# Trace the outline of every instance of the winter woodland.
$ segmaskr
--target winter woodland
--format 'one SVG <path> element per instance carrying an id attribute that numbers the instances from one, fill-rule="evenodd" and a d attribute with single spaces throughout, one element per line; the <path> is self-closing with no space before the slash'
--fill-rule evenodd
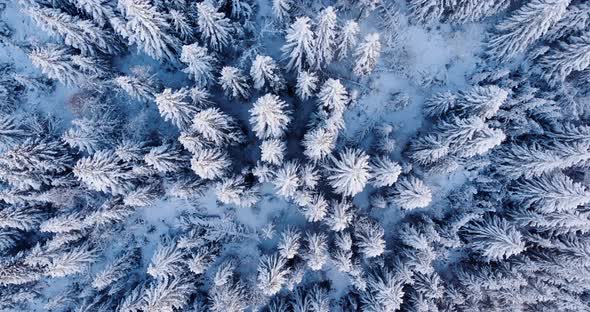
<path id="1" fill-rule="evenodd" d="M 504 311 L 590 311 L 590 2 L 581 0 L 0 0 L 0 311 L 108 312 L 228 312 L 251 311 L 283 312 Z"/>

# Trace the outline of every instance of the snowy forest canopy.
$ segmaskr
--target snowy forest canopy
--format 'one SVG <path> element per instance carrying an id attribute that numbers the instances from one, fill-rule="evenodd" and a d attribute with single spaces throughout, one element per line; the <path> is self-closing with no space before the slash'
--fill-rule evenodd
<path id="1" fill-rule="evenodd" d="M 0 0 L 0 311 L 230 312 L 247 311 L 289 312 L 498 311 L 590 311 L 590 2 L 581 0 Z"/>

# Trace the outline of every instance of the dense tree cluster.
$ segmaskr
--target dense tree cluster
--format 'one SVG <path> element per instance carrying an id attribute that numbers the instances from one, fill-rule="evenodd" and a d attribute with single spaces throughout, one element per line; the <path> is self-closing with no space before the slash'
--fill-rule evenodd
<path id="1" fill-rule="evenodd" d="M 0 0 L 2 19 L 14 13 L 32 26 L 13 35 L 8 18 L 0 28 L 0 85 L 0 311 L 116 311 L 121 312 L 236 311 L 518 311 L 590 311 L 590 185 L 590 121 L 588 106 L 590 67 L 590 4 L 577 0 L 357 0 L 310 1 L 306 0 L 22 0 L 6 3 Z M 381 97 L 393 74 L 408 79 L 411 65 L 384 59 L 406 56 L 400 32 L 462 31 L 478 22 L 486 33 L 476 72 L 469 72 L 463 84 L 415 82 L 422 94 L 397 92 Z M 364 108 L 405 120 L 408 104 L 421 112 L 415 129 L 385 122 L 381 115 L 361 121 Z"/>

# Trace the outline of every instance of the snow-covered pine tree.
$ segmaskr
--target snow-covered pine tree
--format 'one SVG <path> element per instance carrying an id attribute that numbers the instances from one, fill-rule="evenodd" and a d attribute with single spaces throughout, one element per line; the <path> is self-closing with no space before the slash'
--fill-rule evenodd
<path id="1" fill-rule="evenodd" d="M 152 257 L 151 261 L 147 269 L 147 273 L 153 277 L 159 279 L 167 279 L 175 277 L 185 269 L 186 262 L 185 253 L 182 249 L 178 248 L 176 243 L 172 242 L 166 242 L 166 243 L 159 245 Z"/>
<path id="2" fill-rule="evenodd" d="M 266 94 L 257 100 L 249 111 L 251 115 L 250 122 L 253 126 L 253 129 L 259 139 L 272 138 L 279 138 L 283 136 L 290 122 L 290 112 L 287 108 L 287 104 L 277 96 L 272 94 Z"/>
<path id="3" fill-rule="evenodd" d="M 190 297 L 196 290 L 195 283 L 190 277 L 182 276 L 177 276 L 172 278 L 156 280 L 144 291 L 141 310 L 147 312 L 173 312 L 183 308 L 189 303 Z"/>
<path id="4" fill-rule="evenodd" d="M 330 185 L 334 188 L 335 192 L 347 196 L 353 196 L 362 191 L 370 178 L 370 173 L 369 156 L 362 151 L 357 149 L 351 149 L 347 148 L 340 152 L 338 158 L 331 156 L 332 165 L 327 169 L 329 174 L 328 179 Z"/>
<path id="5" fill-rule="evenodd" d="M 385 249 L 384 230 L 382 226 L 375 221 L 368 219 L 364 218 L 354 223 L 354 235 L 358 242 L 357 244 L 361 252 L 368 258 L 376 257 L 382 255 Z"/>
<path id="6" fill-rule="evenodd" d="M 316 271 L 321 270 L 324 265 L 327 261 L 329 256 L 328 254 L 327 237 L 322 233 L 307 233 L 305 241 L 306 241 L 306 250 L 303 256 L 311 270 Z"/>
<path id="7" fill-rule="evenodd" d="M 23 140 L 27 136 L 27 132 L 22 128 L 20 124 L 15 117 L 9 115 L 0 116 L 0 149 L 7 148 Z"/>
<path id="8" fill-rule="evenodd" d="M 520 232 L 511 224 L 505 219 L 494 216 L 485 218 L 481 221 L 473 223 L 465 228 L 467 238 L 472 249 L 480 253 L 487 262 L 492 261 L 505 259 L 511 256 L 519 254 L 525 250 L 525 243 Z"/>
<path id="9" fill-rule="evenodd" d="M 411 18 L 416 21 L 423 24 L 429 24 L 439 20 L 442 16 L 447 2 L 446 0 L 410 0 L 408 4 L 408 8 Z"/>
<path id="10" fill-rule="evenodd" d="M 312 72 L 302 71 L 298 73 L 296 87 L 296 93 L 299 98 L 304 101 L 310 98 L 316 90 L 318 81 L 317 75 Z"/>
<path id="11" fill-rule="evenodd" d="M 285 88 L 285 81 L 283 77 L 280 72 L 280 69 L 277 63 L 269 56 L 257 55 L 252 64 L 250 70 L 250 75 L 253 80 L 255 89 L 260 90 L 267 86 L 274 92 L 278 92 Z"/>
<path id="12" fill-rule="evenodd" d="M 14 229 L 24 231 L 31 231 L 38 227 L 44 219 L 45 215 L 38 207 L 17 206 L 15 205 L 6 206 L 2 205 L 0 211 L 0 228 L 5 229 Z"/>
<path id="13" fill-rule="evenodd" d="M 183 46 L 180 59 L 187 67 L 183 71 L 191 76 L 198 86 L 205 86 L 214 80 L 213 73 L 217 60 L 208 52 L 207 48 L 200 46 L 197 42 L 192 44 Z"/>
<path id="14" fill-rule="evenodd" d="M 127 93 L 130 97 L 140 101 L 147 102 L 154 100 L 155 96 L 157 92 L 156 83 L 153 78 L 142 70 L 141 68 L 136 69 L 134 74 L 130 75 L 121 75 L 113 79 L 114 84 L 120 88 Z"/>
<path id="15" fill-rule="evenodd" d="M 511 179 L 515 179 L 521 176 L 528 178 L 540 176 L 545 173 L 549 173 L 556 169 L 566 169 L 577 165 L 586 163 L 590 158 L 590 153 L 588 153 L 590 143 L 582 142 L 565 143 L 555 142 L 545 144 L 534 143 L 521 145 L 512 143 L 504 146 L 494 153 L 495 169 L 500 173 Z"/>
<path id="16" fill-rule="evenodd" d="M 63 277 L 80 273 L 87 269 L 92 264 L 98 260 L 98 250 L 86 244 L 77 246 L 58 251 L 58 252 L 51 256 L 50 261 L 45 269 L 47 273 L 46 274 L 51 277 Z"/>
<path id="17" fill-rule="evenodd" d="M 575 36 L 569 37 L 566 41 L 560 42 L 558 47 L 549 50 L 547 54 L 541 57 L 538 62 L 541 67 L 541 75 L 552 87 L 564 82 L 567 77 L 574 71 L 582 71 L 590 66 L 590 31 L 587 31 L 579 36 Z"/>
<path id="18" fill-rule="evenodd" d="M 123 194 L 133 189 L 134 185 L 133 181 L 134 177 L 126 163 L 117 158 L 113 151 L 106 150 L 97 152 L 91 156 L 79 159 L 73 170 L 74 175 L 83 182 L 91 189 L 108 193 L 117 194 Z"/>
<path id="19" fill-rule="evenodd" d="M 392 186 L 397 180 L 402 171 L 401 166 L 395 162 L 384 156 L 380 156 L 373 159 L 371 163 L 371 183 L 377 187 Z"/>
<path id="20" fill-rule="evenodd" d="M 334 149 L 336 144 L 337 134 L 327 129 L 323 128 L 317 128 L 309 131 L 305 134 L 302 143 L 304 147 L 304 155 L 310 159 L 315 162 L 323 159 L 327 156 L 331 154 Z"/>
<path id="21" fill-rule="evenodd" d="M 285 163 L 277 170 L 274 178 L 272 182 L 274 184 L 277 194 L 285 197 L 289 199 L 294 197 L 298 188 L 300 187 L 301 183 L 299 176 L 299 169 L 300 167 L 298 163 L 293 161 L 290 161 Z"/>
<path id="22" fill-rule="evenodd" d="M 152 148 L 144 157 L 144 161 L 149 165 L 158 171 L 164 173 L 181 171 L 188 165 L 189 161 L 189 156 L 184 153 L 182 149 L 177 146 L 173 144 L 165 144 Z"/>
<path id="23" fill-rule="evenodd" d="M 308 16 L 297 17 L 297 18 L 289 28 L 285 37 L 286 44 L 282 48 L 285 57 L 289 60 L 286 66 L 290 70 L 302 71 L 305 68 L 309 68 L 315 65 L 317 61 L 316 48 L 316 37 L 311 29 L 311 22 Z"/>
<path id="24" fill-rule="evenodd" d="M 234 67 L 228 66 L 224 66 L 221 71 L 219 83 L 222 88 L 227 96 L 234 98 L 240 98 L 247 99 L 249 96 L 249 90 L 250 86 L 246 80 L 246 78 L 242 73 L 240 69 Z"/>
<path id="25" fill-rule="evenodd" d="M 62 173 L 72 167 L 72 157 L 63 143 L 57 140 L 43 139 L 35 139 L 31 138 L 24 141 L 23 143 L 13 146 L 0 155 L 0 164 L 10 170 L 19 171 L 29 171 L 35 173 L 51 173 L 55 174 Z"/>
<path id="26" fill-rule="evenodd" d="M 403 177 L 398 180 L 391 191 L 391 194 L 395 203 L 403 209 L 411 210 L 411 209 L 427 207 L 430 203 L 432 198 L 432 191 L 425 185 L 423 181 L 413 176 L 408 177 Z"/>
<path id="27" fill-rule="evenodd" d="M 30 58 L 33 64 L 41 70 L 45 75 L 51 79 L 54 79 L 68 86 L 80 85 L 86 83 L 83 72 L 72 62 L 72 56 L 74 51 L 65 47 L 53 44 L 49 44 L 45 46 L 34 48 L 29 55 Z"/>
<path id="28" fill-rule="evenodd" d="M 290 17 L 290 12 L 293 5 L 293 4 L 292 0 L 272 0 L 272 10 L 275 18 L 280 21 L 289 21 Z"/>
<path id="29" fill-rule="evenodd" d="M 201 36 L 213 50 L 220 51 L 229 44 L 231 37 L 230 35 L 232 26 L 229 20 L 225 17 L 224 13 L 220 12 L 208 2 L 204 1 L 196 4 L 198 14 L 197 23 Z"/>
<path id="30" fill-rule="evenodd" d="M 241 142 L 243 140 L 243 136 L 234 119 L 217 108 L 212 107 L 210 108 L 204 109 L 195 114 L 192 123 L 191 129 L 201 135 L 204 139 L 213 143 L 214 145 L 219 146 L 227 144 L 233 144 Z"/>
<path id="31" fill-rule="evenodd" d="M 79 50 L 85 55 L 94 55 L 100 52 L 103 53 L 115 54 L 122 51 L 114 36 L 103 28 L 97 26 L 89 20 L 85 20 L 78 17 L 70 15 L 57 9 L 43 7 L 25 8 L 25 12 L 34 20 L 46 31 L 55 36 L 63 38 L 65 44 Z"/>
<path id="32" fill-rule="evenodd" d="M 379 35 L 378 33 L 371 33 L 366 36 L 361 44 L 357 48 L 355 52 L 356 62 L 353 71 L 358 76 L 363 76 L 367 75 L 372 72 L 376 65 L 381 52 L 381 45 Z"/>
<path id="33" fill-rule="evenodd" d="M 150 0 L 119 0 L 118 4 L 125 16 L 126 21 L 125 30 L 129 37 L 130 44 L 135 44 L 144 52 L 157 60 L 164 60 L 176 62 L 180 48 L 180 41 L 172 35 L 171 27 L 162 13 L 157 10 Z"/>
<path id="34" fill-rule="evenodd" d="M 201 179 L 216 179 L 224 177 L 231 165 L 231 162 L 226 154 L 221 149 L 201 149 L 195 152 L 191 160 L 191 168 Z"/>
<path id="35" fill-rule="evenodd" d="M 332 6 L 328 6 L 319 13 L 317 18 L 316 35 L 316 43 L 317 55 L 315 64 L 317 68 L 325 67 L 331 63 L 334 57 L 336 44 L 337 20 L 336 12 Z"/>
<path id="36" fill-rule="evenodd" d="M 292 227 L 287 227 L 287 229 L 282 232 L 280 241 L 279 242 L 277 248 L 279 252 L 280 256 L 286 259 L 292 259 L 299 254 L 299 250 L 301 246 L 301 236 L 300 232 L 296 229 Z"/>
<path id="37" fill-rule="evenodd" d="M 556 24 L 566 12 L 566 8 L 570 4 L 571 0 L 533 0 L 524 4 L 501 22 L 495 27 L 495 31 L 490 40 L 488 54 L 492 57 L 500 61 L 506 61 L 517 56 L 526 51 L 526 49 L 544 35 L 548 31 L 550 27 Z"/>
<path id="38" fill-rule="evenodd" d="M 261 160 L 270 164 L 279 165 L 283 162 L 283 160 L 286 150 L 286 142 L 276 139 L 270 139 L 264 141 L 260 144 L 261 156 Z"/>
<path id="39" fill-rule="evenodd" d="M 259 199 L 258 189 L 255 187 L 249 187 L 245 182 L 243 176 L 231 176 L 222 179 L 221 181 L 216 184 L 215 189 L 216 194 L 219 201 L 225 204 L 232 204 L 241 207 L 250 207 L 257 203 Z"/>
<path id="40" fill-rule="evenodd" d="M 170 9 L 168 17 L 171 23 L 179 38 L 186 42 L 186 41 L 193 40 L 194 36 L 194 30 L 193 26 L 190 22 L 190 15 L 183 12 L 179 10 L 174 9 Z"/>
<path id="41" fill-rule="evenodd" d="M 277 254 L 271 255 L 263 255 L 260 259 L 258 267 L 258 274 L 257 279 L 258 283 L 258 287 L 265 296 L 273 296 L 281 290 L 287 279 L 290 271 L 286 266 L 287 264 L 285 258 Z"/>
<path id="42" fill-rule="evenodd" d="M 103 27 L 109 23 L 109 20 L 115 16 L 115 7 L 113 1 L 109 0 L 73 0 L 72 2 L 78 9 L 82 11 L 87 15 L 91 17 L 92 19 L 98 26 Z"/>
<path id="43" fill-rule="evenodd" d="M 353 20 L 347 20 L 340 30 L 337 35 L 337 47 L 338 59 L 342 60 L 349 56 L 357 44 L 358 40 L 358 35 L 360 31 L 360 28 L 357 22 Z"/>
<path id="44" fill-rule="evenodd" d="M 354 215 L 352 202 L 344 199 L 340 201 L 332 201 L 330 204 L 327 217 L 324 219 L 325 223 L 329 226 L 332 231 L 339 232 L 345 230 L 352 223 Z"/>
<path id="45" fill-rule="evenodd" d="M 330 78 L 323 84 L 318 94 L 319 104 L 325 109 L 337 112 L 343 112 L 349 100 L 348 93 L 346 89 L 339 80 Z"/>
<path id="46" fill-rule="evenodd" d="M 536 211 L 547 213 L 575 210 L 578 206 L 586 204 L 590 202 L 590 193 L 585 186 L 580 183 L 574 182 L 571 178 L 560 172 L 550 174 L 544 174 L 538 177 L 527 180 L 517 180 L 510 190 L 510 198 L 514 201 L 522 204 L 526 206 L 533 206 Z"/>
<path id="47" fill-rule="evenodd" d="M 102 270 L 95 275 L 91 285 L 99 291 L 106 288 L 120 280 L 130 273 L 140 261 L 141 257 L 141 251 L 137 248 L 131 248 L 115 259 Z"/>
<path id="48" fill-rule="evenodd" d="M 468 0 L 464 1 L 458 1 L 450 2 L 450 11 L 447 19 L 459 24 L 477 22 L 487 17 L 489 17 L 499 13 L 505 10 L 510 6 L 511 2 L 510 0 L 486 0 L 482 1 L 474 0 Z"/>
<path id="49" fill-rule="evenodd" d="M 461 92 L 459 98 L 456 103 L 456 108 L 460 113 L 466 117 L 475 115 L 484 119 L 488 119 L 494 117 L 502 105 L 506 100 L 508 96 L 508 91 L 493 85 L 489 85 L 487 86 L 476 86 L 465 92 Z"/>
<path id="50" fill-rule="evenodd" d="M 309 222 L 318 222 L 323 220 L 327 214 L 328 208 L 328 203 L 323 194 L 317 193 L 312 196 L 310 202 L 304 206 L 302 208 L 303 213 L 306 218 Z"/>
<path id="51" fill-rule="evenodd" d="M 560 39 L 568 37 L 574 34 L 579 34 L 584 32 L 590 24 L 590 15 L 587 13 L 590 9 L 590 3 L 586 2 L 580 2 L 578 3 L 574 3 L 567 7 L 566 13 L 564 15 L 561 20 L 551 27 L 543 39 L 549 41 L 556 41 Z"/>
<path id="52" fill-rule="evenodd" d="M 172 122 L 175 125 L 182 130 L 188 129 L 192 123 L 192 119 L 199 109 L 190 99 L 190 90 L 186 88 L 182 88 L 175 91 L 171 89 L 166 89 L 161 93 L 157 94 L 155 99 L 158 109 L 164 120 Z"/>

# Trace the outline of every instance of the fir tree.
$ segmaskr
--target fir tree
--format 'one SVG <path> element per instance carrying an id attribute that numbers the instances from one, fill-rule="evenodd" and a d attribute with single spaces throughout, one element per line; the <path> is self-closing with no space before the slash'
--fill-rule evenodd
<path id="1" fill-rule="evenodd" d="M 129 274 L 129 271 L 133 269 L 139 262 L 141 255 L 140 250 L 136 248 L 132 248 L 124 253 L 106 266 L 103 270 L 97 273 L 94 278 L 92 284 L 93 287 L 98 290 L 102 290 L 106 288 L 115 283 Z"/>
<path id="2" fill-rule="evenodd" d="M 339 80 L 332 79 L 330 78 L 323 84 L 318 94 L 318 99 L 320 104 L 326 109 L 338 112 L 344 111 L 345 107 L 348 103 L 349 99 L 348 97 L 348 93 L 346 89 Z"/>
<path id="3" fill-rule="evenodd" d="M 452 10 L 448 19 L 457 23 L 461 23 L 477 22 L 487 17 L 489 17 L 507 9 L 510 5 L 510 0 L 488 0 L 482 1 L 468 0 L 466 1 L 456 1 L 449 6 Z"/>
<path id="4" fill-rule="evenodd" d="M 402 170 L 401 166 L 395 162 L 385 157 L 378 157 L 372 161 L 371 166 L 371 170 L 372 184 L 378 187 L 387 186 L 392 186 L 397 180 Z"/>
<path id="5" fill-rule="evenodd" d="M 0 117 L 0 148 L 6 148 L 17 143 L 25 138 L 27 134 L 25 130 L 21 128 L 15 117 L 7 115 Z"/>
<path id="6" fill-rule="evenodd" d="M 183 169 L 187 165 L 189 161 L 189 157 L 180 149 L 177 146 L 169 144 L 165 144 L 152 148 L 144 157 L 144 161 L 158 171 L 164 173 L 173 172 L 177 172 Z"/>
<path id="7" fill-rule="evenodd" d="M 273 183 L 278 194 L 287 198 L 291 198 L 295 195 L 297 190 L 300 186 L 301 182 L 299 176 L 299 167 L 298 163 L 290 161 L 292 162 L 287 162 L 281 167 L 277 171 Z"/>
<path id="8" fill-rule="evenodd" d="M 236 98 L 240 97 L 245 99 L 249 97 L 249 86 L 247 82 L 245 77 L 238 68 L 227 66 L 222 68 L 220 77 L 219 82 L 226 95 Z"/>
<path id="9" fill-rule="evenodd" d="M 511 198 L 516 202 L 529 206 L 534 206 L 535 210 L 546 213 L 575 210 L 579 206 L 590 202 L 590 193 L 582 184 L 574 182 L 571 178 L 561 173 L 554 174 L 547 174 L 528 180 L 517 180 L 515 185 L 511 189 Z"/>
<path id="10" fill-rule="evenodd" d="M 525 4 L 496 26 L 496 32 L 489 41 L 489 55 L 501 61 L 510 59 L 524 52 L 532 44 L 540 38 L 554 25 L 561 19 L 565 12 L 571 0 L 535 0 Z"/>
<path id="11" fill-rule="evenodd" d="M 329 130 L 322 128 L 317 128 L 307 132 L 304 136 L 302 143 L 304 147 L 304 155 L 313 161 L 318 161 L 323 159 L 327 156 L 331 154 L 335 147 L 336 141 L 336 134 Z"/>
<path id="12" fill-rule="evenodd" d="M 99 52 L 116 54 L 121 50 L 111 34 L 107 32 L 102 28 L 98 27 L 90 21 L 81 19 L 76 16 L 69 15 L 57 9 L 47 8 L 27 8 L 25 12 L 33 18 L 43 29 L 56 36 L 63 38 L 65 44 L 79 50 L 86 55 L 93 55 Z"/>
<path id="13" fill-rule="evenodd" d="M 173 312 L 186 306 L 189 302 L 190 296 L 195 290 L 194 281 L 187 277 L 176 277 L 174 278 L 157 280 L 145 290 L 143 301 L 142 310 L 152 312 L 160 311 L 163 312 Z"/>
<path id="14" fill-rule="evenodd" d="M 303 256 L 311 270 L 316 271 L 321 270 L 324 265 L 328 259 L 327 242 L 327 237 L 321 233 L 317 234 L 313 233 L 308 233 L 306 236 L 306 251 Z"/>
<path id="15" fill-rule="evenodd" d="M 328 168 L 329 175 L 327 179 L 336 192 L 345 196 L 353 196 L 362 191 L 364 188 L 370 177 L 369 168 L 369 156 L 362 151 L 354 149 L 346 149 L 340 153 L 338 158 L 331 156 L 332 166 Z"/>
<path id="16" fill-rule="evenodd" d="M 289 59 L 287 66 L 288 70 L 293 70 L 302 71 L 305 67 L 309 68 L 315 65 L 317 61 L 317 57 L 315 51 L 317 45 L 315 36 L 311 29 L 310 21 L 309 17 L 297 17 L 296 19 L 287 31 L 285 38 L 286 43 L 282 49 L 285 57 Z"/>
<path id="17" fill-rule="evenodd" d="M 288 21 L 290 17 L 290 12 L 292 5 L 293 5 L 292 0 L 273 0 L 272 3 L 272 8 L 274 16 L 280 21 Z"/>
<path id="18" fill-rule="evenodd" d="M 326 217 L 328 209 L 328 203 L 324 196 L 320 193 L 313 195 L 309 203 L 302 208 L 304 214 L 306 218 L 309 222 L 317 222 L 321 221 Z"/>
<path id="19" fill-rule="evenodd" d="M 276 165 L 280 165 L 283 161 L 284 156 L 286 151 L 286 143 L 277 139 L 269 139 L 271 140 L 266 140 L 262 142 L 260 146 L 261 152 L 261 160 L 268 163 Z"/>
<path id="20" fill-rule="evenodd" d="M 130 43 L 135 44 L 148 55 L 158 60 L 176 61 L 180 43 L 172 34 L 170 25 L 166 20 L 163 14 L 148 0 L 120 0 L 119 5 L 124 13 L 126 21 L 125 30 L 128 34 Z"/>
<path id="21" fill-rule="evenodd" d="M 201 86 L 205 86 L 213 80 L 213 71 L 217 61 L 214 57 L 210 55 L 207 49 L 198 45 L 198 43 L 194 43 L 192 44 L 183 46 L 180 59 L 187 67 L 183 71 L 191 76 L 196 83 Z"/>
<path id="22" fill-rule="evenodd" d="M 191 125 L 192 117 L 197 113 L 197 108 L 189 99 L 190 94 L 188 89 L 182 88 L 176 91 L 172 91 L 171 89 L 166 89 L 161 93 L 156 96 L 156 102 L 159 112 L 166 121 L 170 121 L 175 125 L 181 129 L 186 129 Z"/>
<path id="23" fill-rule="evenodd" d="M 346 200 L 340 201 L 332 201 L 330 204 L 328 213 L 327 218 L 323 221 L 329 226 L 332 231 L 339 232 L 344 230 L 351 224 L 353 219 L 352 204 Z"/>
<path id="24" fill-rule="evenodd" d="M 212 5 L 207 2 L 201 2 L 196 5 L 198 14 L 197 24 L 200 32 L 203 39 L 207 41 L 209 46 L 214 50 L 220 51 L 226 46 L 227 46 L 230 40 L 230 31 L 231 27 L 230 22 L 224 15 L 223 13 L 218 12 Z"/>
<path id="25" fill-rule="evenodd" d="M 267 86 L 274 92 L 278 92 L 284 88 L 285 81 L 281 74 L 278 66 L 276 62 L 269 56 L 257 55 L 255 59 L 252 63 L 250 70 L 250 75 L 254 82 L 254 89 L 260 90 Z"/>
<path id="26" fill-rule="evenodd" d="M 168 279 L 177 276 L 178 272 L 182 272 L 185 265 L 184 252 L 180 249 L 179 249 L 175 243 L 167 243 L 169 244 L 159 246 L 155 252 L 147 269 L 147 273 L 153 277 L 159 279 Z"/>
<path id="27" fill-rule="evenodd" d="M 55 45 L 48 45 L 42 48 L 35 48 L 29 55 L 32 63 L 51 79 L 55 79 L 64 84 L 70 86 L 81 84 L 84 82 L 83 74 L 73 63 L 71 57 L 73 51 L 66 48 Z"/>
<path id="28" fill-rule="evenodd" d="M 542 76 L 552 87 L 564 82 L 567 77 L 574 71 L 582 71 L 590 65 L 590 32 L 586 32 L 579 36 L 572 36 L 566 41 L 560 43 L 558 48 L 552 49 L 545 55 L 539 59 L 539 63 L 542 69 Z"/>
<path id="29" fill-rule="evenodd" d="M 507 145 L 497 151 L 494 155 L 496 170 L 509 178 L 515 179 L 521 176 L 526 178 L 537 177 L 550 172 L 556 169 L 565 169 L 587 162 L 590 156 L 587 144 L 578 142 L 572 143 L 563 143 L 555 142 L 550 144 L 542 145 L 536 143 L 524 145 L 512 144 Z"/>
<path id="30" fill-rule="evenodd" d="M 286 259 L 293 259 L 299 252 L 301 245 L 301 236 L 300 232 L 295 229 L 289 226 L 285 231 L 282 232 L 281 236 L 281 240 L 280 240 L 277 248 L 279 252 L 280 256 Z"/>
<path id="31" fill-rule="evenodd" d="M 80 273 L 93 263 L 98 260 L 97 250 L 93 249 L 86 245 L 82 245 L 62 251 L 51 258 L 47 268 L 47 275 L 51 277 L 62 277 Z"/>
<path id="32" fill-rule="evenodd" d="M 203 179 L 217 179 L 222 177 L 226 174 L 231 163 L 228 157 L 225 153 L 218 149 L 201 149 L 194 154 L 191 160 L 191 168 L 197 175 Z"/>
<path id="33" fill-rule="evenodd" d="M 286 266 L 286 260 L 282 257 L 276 254 L 268 256 L 262 256 L 259 263 L 258 270 L 258 275 L 257 279 L 258 283 L 258 287 L 264 295 L 272 296 L 279 292 L 285 283 L 289 273 L 290 273 Z"/>
<path id="34" fill-rule="evenodd" d="M 408 9 L 410 13 L 410 17 L 420 23 L 429 24 L 440 19 L 444 11 L 446 0 L 411 0 L 408 5 Z"/>
<path id="35" fill-rule="evenodd" d="M 372 72 L 376 65 L 381 52 L 381 44 L 379 38 L 379 34 L 373 33 L 366 36 L 364 40 L 358 47 L 355 53 L 355 57 L 357 58 L 354 69 L 353 70 L 355 74 L 359 76 L 363 76 L 367 75 Z"/>
<path id="36" fill-rule="evenodd" d="M 365 257 L 370 258 L 379 256 L 383 253 L 385 248 L 384 231 L 383 227 L 379 224 L 368 219 L 362 219 L 357 223 L 355 224 L 354 231 L 355 238 L 358 240 L 358 246 Z"/>
<path id="37" fill-rule="evenodd" d="M 257 136 L 262 139 L 271 138 L 280 138 L 284 133 L 290 121 L 290 111 L 287 110 L 287 106 L 285 102 L 281 100 L 277 95 L 267 94 L 258 99 L 250 111 L 251 116 L 250 121 Z"/>
<path id="38" fill-rule="evenodd" d="M 318 51 L 317 53 L 316 66 L 319 67 L 326 66 L 331 63 L 334 56 L 334 51 L 336 44 L 336 29 L 337 17 L 333 7 L 332 6 L 328 6 L 319 13 L 317 24 L 317 32 L 316 47 Z"/>
<path id="39" fill-rule="evenodd" d="M 225 144 L 233 144 L 241 142 L 243 138 L 234 119 L 227 115 L 217 108 L 207 108 L 195 114 L 192 123 L 191 129 L 195 131 L 205 139 L 213 143 L 218 146 Z"/>
<path id="40" fill-rule="evenodd" d="M 358 23 L 352 20 L 348 20 L 341 29 L 337 37 L 337 43 L 338 59 L 342 60 L 349 56 L 353 50 L 357 43 L 360 30 Z"/>
<path id="41" fill-rule="evenodd" d="M 479 252 L 488 261 L 501 260 L 520 253 L 525 250 L 525 244 L 519 231 L 509 224 L 507 220 L 496 217 L 489 217 L 480 222 L 474 223 L 470 225 L 465 229 L 471 246 L 474 250 Z"/>
<path id="42" fill-rule="evenodd" d="M 316 75 L 311 72 L 303 71 L 299 72 L 297 77 L 296 92 L 300 99 L 305 101 L 311 97 L 317 88 L 318 79 Z"/>
<path id="43" fill-rule="evenodd" d="M 122 194 L 131 190 L 134 185 L 133 183 L 134 177 L 125 163 L 118 159 L 112 151 L 99 151 L 91 156 L 80 159 L 75 166 L 73 170 L 74 175 L 83 182 L 90 188 L 99 191 L 116 194 Z"/>
<path id="44" fill-rule="evenodd" d="M 402 177 L 395 185 L 392 191 L 393 201 L 403 209 L 408 209 L 422 208 L 427 206 L 430 204 L 432 197 L 432 192 L 422 181 L 415 177 L 412 176 L 408 177 Z"/>

